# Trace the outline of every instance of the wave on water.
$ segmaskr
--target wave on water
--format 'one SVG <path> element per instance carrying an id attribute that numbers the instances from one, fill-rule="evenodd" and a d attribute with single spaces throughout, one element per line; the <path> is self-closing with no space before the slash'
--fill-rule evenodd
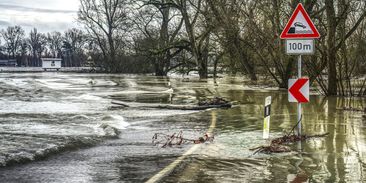
<path id="1" fill-rule="evenodd" d="M 89 120 L 90 119 L 87 115 L 81 114 L 77 115 L 75 115 L 69 118 L 72 120 Z"/>
<path id="2" fill-rule="evenodd" d="M 40 145 L 39 142 L 33 142 L 35 141 L 29 142 L 35 144 L 28 144 L 30 147 L 25 148 L 21 148 L 17 150 L 14 150 L 6 152 L 0 152 L 0 166 L 4 167 L 5 166 L 9 166 L 17 164 L 21 164 L 26 163 L 32 161 L 45 159 L 51 155 L 67 151 L 81 148 L 94 146 L 98 143 L 103 140 L 103 138 L 97 137 L 76 137 L 70 136 L 62 137 L 58 136 L 53 138 L 57 139 L 57 140 L 45 145 L 44 144 Z M 31 147 L 32 146 L 44 146 L 42 147 Z M 39 138 L 33 140 L 39 140 L 40 136 Z M 17 138 L 22 138 L 18 136 Z M 47 138 L 46 136 L 42 138 Z"/>
<path id="3" fill-rule="evenodd" d="M 99 101 L 106 100 L 101 97 L 93 95 L 87 94 L 82 94 L 84 95 L 76 96 L 70 96 L 65 98 L 79 101 L 87 100 L 90 101 Z"/>
<path id="4" fill-rule="evenodd" d="M 114 114 L 112 114 L 110 115 L 104 116 L 102 119 L 103 123 L 102 126 L 108 125 L 115 128 L 120 130 L 125 129 L 127 129 L 125 128 L 131 124 L 127 122 L 126 122 L 123 116 L 118 115 Z"/>
<path id="5" fill-rule="evenodd" d="M 58 90 L 67 89 L 71 87 L 72 85 L 68 83 L 63 83 L 59 81 L 63 81 L 60 79 L 35 79 L 35 81 L 37 81 L 40 85 L 54 90 Z"/>
<path id="6" fill-rule="evenodd" d="M 94 146 L 104 140 L 118 137 L 122 129 L 126 129 L 130 124 L 124 120 L 123 116 L 113 114 L 111 115 L 107 115 L 102 118 L 100 124 L 90 125 L 90 127 L 95 128 L 95 135 L 68 135 L 40 134 L 14 133 L 8 133 L 4 132 L 1 134 L 3 138 L 0 143 L 8 148 L 0 149 L 0 167 L 11 166 L 11 165 L 27 163 L 32 161 L 44 159 L 54 154 L 77 149 Z M 88 117 L 83 115 L 79 115 L 74 118 L 88 119 Z"/>
<path id="7" fill-rule="evenodd" d="M 112 81 L 104 80 L 90 80 L 86 83 L 89 85 L 95 87 L 100 87 L 113 86 L 117 86 L 118 84 Z"/>

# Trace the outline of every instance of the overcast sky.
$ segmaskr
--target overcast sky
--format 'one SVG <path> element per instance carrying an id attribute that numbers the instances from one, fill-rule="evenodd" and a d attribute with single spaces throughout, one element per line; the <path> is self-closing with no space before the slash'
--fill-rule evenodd
<path id="1" fill-rule="evenodd" d="M 3 29 L 9 26 L 18 25 L 22 26 L 27 33 L 34 27 L 35 27 L 41 32 L 58 31 L 62 32 L 70 28 L 75 27 L 80 27 L 76 21 L 77 16 L 77 12 L 79 5 L 79 0 L 0 0 L 0 29 Z"/>

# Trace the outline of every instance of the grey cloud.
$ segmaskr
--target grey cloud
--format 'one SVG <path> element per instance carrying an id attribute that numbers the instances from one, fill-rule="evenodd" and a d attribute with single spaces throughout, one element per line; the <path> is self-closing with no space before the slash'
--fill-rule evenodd
<path id="1" fill-rule="evenodd" d="M 8 26 L 12 24 L 9 22 L 4 20 L 0 20 L 0 26 Z"/>
<path id="2" fill-rule="evenodd" d="M 30 23 L 24 22 L 18 22 L 18 26 L 19 25 L 22 27 L 27 30 L 32 30 L 30 29 L 37 28 L 40 32 L 44 32 L 57 31 L 63 31 L 68 29 L 72 27 L 74 27 L 78 26 L 74 23 L 70 22 L 55 22 L 51 23 L 41 22 L 28 22 Z"/>
<path id="3" fill-rule="evenodd" d="M 51 13 L 76 13 L 76 11 L 70 10 L 64 10 L 52 9 L 36 8 L 28 7 L 19 5 L 1 4 L 0 2 L 0 8 L 3 9 L 9 9 L 19 11 L 27 11 L 34 12 Z"/>
<path id="4" fill-rule="evenodd" d="M 26 22 L 19 22 L 19 21 L 13 24 L 14 23 L 10 23 L 7 25 L 1 24 L 1 19 L 0 22 L 0 31 L 1 29 L 5 29 L 9 26 L 13 26 L 17 25 L 22 27 L 25 31 L 27 35 L 33 28 L 37 28 L 39 32 L 43 32 L 43 33 L 47 32 L 58 31 L 62 32 L 68 29 L 73 28 L 83 28 L 80 26 L 75 22 L 54 22 L 50 23 L 44 22 L 32 22 L 34 21 Z"/>

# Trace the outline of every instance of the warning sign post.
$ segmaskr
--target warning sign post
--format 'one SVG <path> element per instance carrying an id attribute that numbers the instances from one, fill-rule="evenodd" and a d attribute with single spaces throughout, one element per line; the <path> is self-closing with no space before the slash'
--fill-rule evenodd
<path id="1" fill-rule="evenodd" d="M 298 79 L 290 79 L 288 87 L 289 89 L 289 102 L 297 102 L 297 122 L 298 126 L 297 130 L 297 134 L 301 135 L 302 108 L 301 103 L 309 102 L 309 83 L 308 79 L 302 77 L 301 73 L 301 69 L 302 55 L 307 54 L 314 54 L 315 47 L 314 44 L 314 39 L 321 37 L 318 31 L 311 20 L 308 14 L 301 3 L 299 3 L 293 13 L 285 27 L 280 36 L 281 39 L 286 39 L 286 53 L 290 55 L 298 55 Z"/>

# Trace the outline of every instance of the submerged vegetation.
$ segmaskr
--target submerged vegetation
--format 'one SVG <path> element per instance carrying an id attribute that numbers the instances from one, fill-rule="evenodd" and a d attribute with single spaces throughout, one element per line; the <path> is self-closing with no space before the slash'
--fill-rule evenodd
<path id="1" fill-rule="evenodd" d="M 268 153 L 266 154 L 275 153 L 290 152 L 291 150 L 292 149 L 287 146 L 284 146 L 284 144 L 288 144 L 307 140 L 313 138 L 318 138 L 327 136 L 330 133 L 324 133 L 326 134 L 314 135 L 293 135 L 295 134 L 289 135 L 285 135 L 281 137 L 276 138 L 272 140 L 271 141 L 270 145 L 266 146 L 261 146 L 254 148 L 253 148 L 249 150 L 255 151 L 254 154 L 259 153 Z"/>
<path id="2" fill-rule="evenodd" d="M 287 80 L 295 75 L 296 65 L 296 56 L 285 55 L 284 42 L 279 36 L 291 13 L 298 3 L 302 3 L 322 36 L 316 42 L 316 54 L 309 56 L 304 56 L 304 70 L 313 85 L 319 87 L 319 92 L 325 95 L 366 96 L 366 82 L 365 78 L 366 68 L 366 2 L 357 0 L 327 0 L 323 1 L 309 0 L 273 0 L 255 1 L 217 0 L 213 1 L 203 0 L 114 0 L 107 1 L 97 0 L 80 0 L 78 20 L 83 29 L 71 29 L 63 33 L 57 32 L 41 33 L 35 28 L 26 36 L 25 31 L 20 26 L 13 26 L 1 31 L 2 45 L 0 57 L 4 59 L 16 59 L 19 66 L 40 66 L 40 57 L 62 57 L 64 66 L 94 66 L 101 67 L 104 72 L 121 73 L 154 73 L 158 76 L 166 76 L 170 71 L 185 74 L 195 70 L 201 78 L 207 78 L 211 73 L 215 78 L 218 73 L 235 74 L 240 73 L 255 81 L 262 77 L 269 78 L 280 88 L 287 88 Z"/>
<path id="3" fill-rule="evenodd" d="M 214 138 L 214 136 L 212 135 L 207 134 L 207 133 L 202 136 L 204 137 L 200 137 L 196 139 L 192 139 L 184 138 L 183 135 L 183 131 L 181 131 L 177 133 L 174 133 L 171 135 L 166 134 L 162 133 L 155 133 L 153 137 L 152 138 L 152 143 L 155 145 L 160 145 L 162 144 L 161 148 L 169 147 L 178 146 L 189 143 L 199 144 L 207 142 L 213 142 Z"/>

